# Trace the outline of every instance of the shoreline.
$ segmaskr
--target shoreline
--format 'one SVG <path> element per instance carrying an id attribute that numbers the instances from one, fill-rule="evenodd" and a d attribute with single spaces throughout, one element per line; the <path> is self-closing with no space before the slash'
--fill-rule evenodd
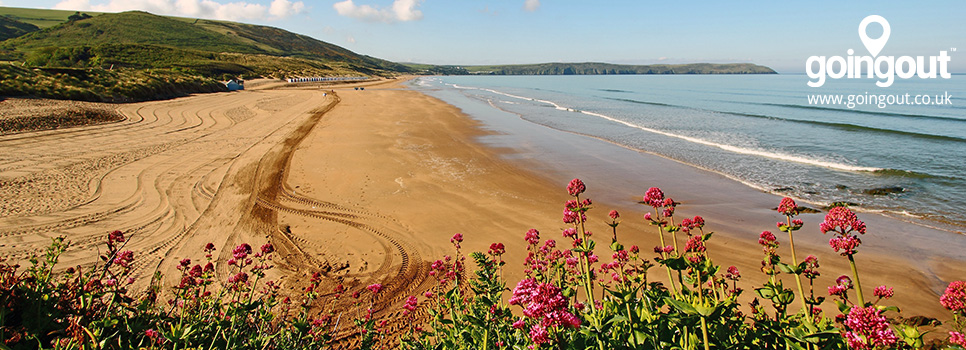
<path id="1" fill-rule="evenodd" d="M 589 196 L 595 199 L 599 221 L 609 209 L 621 210 L 625 225 L 620 226 L 634 239 L 652 244 L 640 244 L 643 250 L 650 250 L 657 238 L 652 228 L 639 223 L 643 208 L 635 203 L 649 186 L 660 187 L 670 196 L 682 202 L 677 215 L 702 215 L 709 223 L 707 228 L 718 233 L 710 242 L 709 249 L 719 265 L 737 264 L 755 284 L 764 280 L 763 275 L 755 272 L 762 256 L 756 239 L 762 230 L 778 232 L 773 223 L 785 218 L 772 210 L 782 197 L 758 190 L 726 176 L 661 156 L 631 149 L 596 138 L 558 130 L 524 121 L 518 115 L 484 116 L 475 107 L 460 105 L 466 116 L 481 123 L 491 134 L 478 137 L 479 142 L 491 148 L 505 160 L 542 178 L 550 184 L 559 184 L 560 201 L 565 200 L 564 185 L 575 176 L 587 183 Z M 869 234 L 862 236 L 864 243 L 856 257 L 866 290 L 883 283 L 896 288 L 895 304 L 915 307 L 913 311 L 941 319 L 948 318 L 948 314 L 937 301 L 948 282 L 966 277 L 961 252 L 966 248 L 960 234 L 942 230 L 935 230 L 879 214 L 859 211 L 857 215 L 869 225 Z M 820 258 L 823 276 L 816 283 L 817 295 L 824 295 L 824 290 L 840 274 L 850 274 L 847 262 L 828 247 L 829 236 L 820 234 L 817 227 L 824 217 L 825 212 L 800 215 L 806 226 L 795 235 L 798 254 L 803 257 L 813 253 Z M 576 152 L 569 154 L 555 154 L 554 146 L 565 145 Z M 779 237 L 782 253 L 788 258 L 787 237 Z M 626 224 L 631 220 L 637 221 L 627 231 Z"/>

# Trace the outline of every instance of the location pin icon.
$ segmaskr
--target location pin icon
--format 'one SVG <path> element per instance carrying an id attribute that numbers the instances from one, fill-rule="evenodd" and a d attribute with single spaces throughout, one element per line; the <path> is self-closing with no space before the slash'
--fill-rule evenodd
<path id="1" fill-rule="evenodd" d="M 865 47 L 874 57 L 878 55 L 887 43 L 891 33 L 891 29 L 887 20 L 881 16 L 877 15 L 871 15 L 864 18 L 860 23 L 858 29 L 859 36 Z M 872 23 L 877 23 L 881 25 L 883 31 L 881 37 L 874 39 L 870 38 L 866 33 L 868 25 Z"/>

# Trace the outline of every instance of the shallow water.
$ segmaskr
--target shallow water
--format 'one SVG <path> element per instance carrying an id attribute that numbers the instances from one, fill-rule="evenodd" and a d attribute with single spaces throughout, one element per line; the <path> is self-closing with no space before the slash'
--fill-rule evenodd
<path id="1" fill-rule="evenodd" d="M 828 81 L 823 88 L 809 88 L 803 75 L 705 76 L 678 75 L 670 76 L 639 75 L 635 76 L 571 76 L 429 77 L 417 79 L 412 85 L 461 108 L 470 115 L 502 114 L 518 116 L 530 123 L 603 139 L 629 148 L 649 152 L 714 171 L 766 192 L 787 195 L 821 206 L 836 202 L 850 202 L 863 210 L 880 212 L 897 218 L 957 232 L 966 230 L 966 163 L 966 86 L 958 82 L 963 78 L 897 81 L 891 88 L 878 88 L 869 80 Z M 809 105 L 808 94 L 883 94 L 902 95 L 906 94 L 951 95 L 951 105 L 858 105 L 851 109 L 843 105 Z"/>

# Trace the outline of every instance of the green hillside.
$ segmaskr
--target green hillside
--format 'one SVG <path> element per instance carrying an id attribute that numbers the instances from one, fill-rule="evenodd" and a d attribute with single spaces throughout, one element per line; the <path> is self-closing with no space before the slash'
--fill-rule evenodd
<path id="1" fill-rule="evenodd" d="M 161 16 L 139 11 L 88 15 L 67 11 L 0 8 L 0 27 L 7 35 L 6 40 L 0 41 L 0 56 L 2 76 L 47 84 L 45 88 L 28 88 L 30 84 L 14 84 L 6 81 L 2 94 L 109 101 L 125 101 L 149 99 L 159 96 L 172 96 L 173 91 L 184 89 L 183 94 L 213 90 L 211 82 L 239 77 L 247 79 L 259 77 L 280 78 L 296 76 L 388 76 L 409 71 L 408 67 L 387 61 L 355 53 L 338 46 L 276 28 L 230 22 Z M 155 80 L 153 87 L 164 87 L 165 93 L 153 94 L 131 87 L 124 93 L 96 83 L 115 84 L 130 79 L 145 81 L 144 76 Z M 82 79 L 56 79 L 51 71 L 69 71 L 75 77 L 80 70 L 87 70 L 86 77 L 97 77 L 93 86 Z M 60 20 L 56 25 L 33 26 L 27 20 L 47 24 L 51 21 Z M 97 70 L 108 70 L 114 73 L 93 72 Z M 20 90 L 8 88 L 20 85 Z"/>
<path id="2" fill-rule="evenodd" d="M 28 23 L 36 26 L 42 29 L 58 25 L 67 21 L 71 16 L 76 14 L 76 11 L 60 10 L 34 9 L 6 7 L 0 7 L 0 16 L 4 16 L 18 21 Z M 101 14 L 97 12 L 85 12 L 85 14 L 95 16 Z"/>
<path id="3" fill-rule="evenodd" d="M 553 63 L 514 65 L 473 66 L 435 66 L 415 64 L 408 65 L 411 69 L 432 74 L 471 75 L 603 75 L 626 74 L 777 74 L 774 70 L 767 67 L 748 63 L 720 64 L 703 63 L 670 65 L 666 64 L 648 65 L 624 65 L 588 62 L 590 63 Z"/>
<path id="4" fill-rule="evenodd" d="M 0 16 L 0 41 L 21 36 L 31 32 L 39 30 L 40 28 L 32 24 L 23 22 L 4 16 Z"/>

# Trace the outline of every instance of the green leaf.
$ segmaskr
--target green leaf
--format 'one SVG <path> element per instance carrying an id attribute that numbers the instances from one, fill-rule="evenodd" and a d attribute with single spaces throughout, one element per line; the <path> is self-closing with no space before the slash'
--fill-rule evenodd
<path id="1" fill-rule="evenodd" d="M 800 270 L 799 269 L 788 264 L 779 262 L 780 263 L 777 263 L 778 268 L 783 272 L 789 274 L 799 274 Z"/>
<path id="2" fill-rule="evenodd" d="M 715 312 L 717 308 L 716 307 L 700 306 L 694 306 L 694 308 L 698 313 L 699 314 L 706 317 L 709 316 Z"/>
<path id="3" fill-rule="evenodd" d="M 756 294 L 765 299 L 771 300 L 775 295 L 774 289 L 769 287 L 762 287 L 764 288 L 759 288 L 755 289 Z"/>
<path id="4" fill-rule="evenodd" d="M 694 315 L 698 313 L 694 306 L 688 303 L 667 297 L 665 297 L 665 302 L 679 311 L 690 315 Z"/>
<path id="5" fill-rule="evenodd" d="M 616 241 L 615 241 L 610 245 L 610 249 L 613 251 L 619 251 L 624 249 L 623 245 Z"/>

